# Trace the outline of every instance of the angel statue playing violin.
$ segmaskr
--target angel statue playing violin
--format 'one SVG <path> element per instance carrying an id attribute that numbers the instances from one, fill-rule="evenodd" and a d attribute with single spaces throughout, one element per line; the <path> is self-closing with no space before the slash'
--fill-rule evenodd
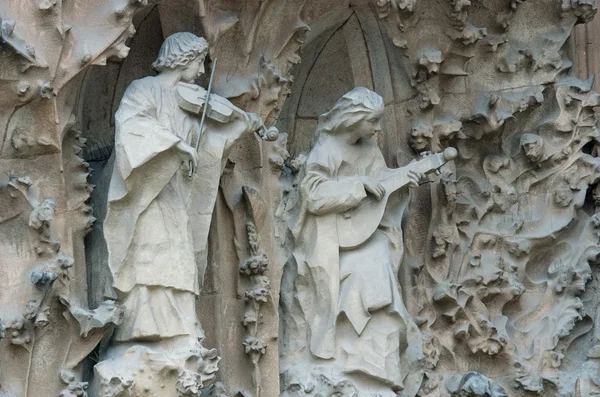
<path id="1" fill-rule="evenodd" d="M 420 332 L 408 313 L 402 300 L 398 276 L 404 250 L 401 221 L 408 203 L 409 187 L 416 186 L 425 173 L 431 172 L 443 165 L 455 153 L 432 155 L 398 169 L 388 169 L 381 151 L 372 137 L 380 131 L 385 106 L 380 95 L 364 87 L 358 87 L 342 96 L 330 111 L 320 116 L 312 147 L 304 166 L 304 173 L 299 188 L 301 197 L 298 218 L 293 228 L 297 274 L 295 282 L 297 300 L 306 325 L 306 333 L 299 335 L 297 344 L 306 345 L 307 349 L 297 349 L 287 357 L 290 378 L 302 378 L 307 371 L 330 377 L 328 384 L 353 388 L 354 392 L 346 395 L 362 395 L 395 396 L 407 383 L 416 383 L 408 377 L 418 371 L 409 371 L 409 364 L 422 356 Z"/>
<path id="2" fill-rule="evenodd" d="M 201 116 L 182 109 L 177 89 L 182 85 L 189 86 L 204 70 L 204 62 L 208 52 L 208 41 L 191 33 L 176 33 L 166 38 L 153 65 L 158 75 L 133 81 L 125 92 L 115 116 L 115 163 L 109 190 L 107 215 L 103 227 L 109 254 L 109 265 L 118 299 L 124 310 L 123 323 L 115 330 L 112 349 L 125 349 L 134 345 L 150 347 L 153 352 L 194 346 L 203 339 L 203 333 L 196 315 L 195 304 L 206 263 L 207 239 L 223 164 L 229 150 L 241 135 L 257 130 L 263 123 L 258 115 L 241 111 L 226 100 L 213 94 L 221 106 L 237 110 L 227 115 L 227 119 L 214 120 L 209 114 L 200 132 Z"/>

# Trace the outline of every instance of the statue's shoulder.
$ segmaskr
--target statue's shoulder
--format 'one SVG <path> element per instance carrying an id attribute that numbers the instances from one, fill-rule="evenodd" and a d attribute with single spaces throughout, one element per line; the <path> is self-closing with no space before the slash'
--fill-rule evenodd
<path id="1" fill-rule="evenodd" d="M 147 89 L 155 87 L 160 85 L 160 83 L 158 79 L 154 76 L 148 76 L 138 79 L 132 81 L 129 86 L 130 88 L 139 89 Z"/>
<path id="2" fill-rule="evenodd" d="M 310 166 L 317 165 L 321 166 L 334 167 L 341 162 L 341 151 L 338 145 L 336 145 L 336 141 L 332 136 L 323 134 L 315 141 L 310 151 L 306 160 L 306 164 Z"/>
<path id="3" fill-rule="evenodd" d="M 134 96 L 139 95 L 144 95 L 145 92 L 152 96 L 152 92 L 156 91 L 158 89 L 158 85 L 160 84 L 156 78 L 152 76 L 148 76 L 143 78 L 137 79 L 131 82 L 124 93 L 124 97 Z"/>
<path id="4" fill-rule="evenodd" d="M 138 111 L 131 109 L 149 108 L 154 107 L 157 96 L 158 88 L 156 87 L 157 83 L 156 79 L 150 76 L 135 80 L 130 83 L 124 93 L 120 101 L 118 112 L 115 117 L 119 118 L 122 112 L 131 111 Z"/>

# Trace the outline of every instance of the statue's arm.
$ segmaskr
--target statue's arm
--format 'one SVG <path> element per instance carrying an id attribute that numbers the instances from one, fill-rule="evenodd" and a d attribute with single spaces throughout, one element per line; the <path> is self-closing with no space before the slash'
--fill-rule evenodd
<path id="1" fill-rule="evenodd" d="M 117 162 L 123 173 L 125 180 L 133 169 L 139 168 L 158 155 L 181 144 L 182 140 L 173 132 L 161 123 L 156 116 L 156 107 L 152 99 L 144 89 L 133 84 L 128 89 L 114 118 L 117 125 L 116 145 L 117 151 Z M 173 151 L 178 155 L 180 151 Z"/>
<path id="2" fill-rule="evenodd" d="M 319 215 L 330 213 L 340 213 L 348 210 L 358 205 L 361 200 L 365 198 L 367 194 L 362 181 L 358 176 L 336 179 L 333 178 L 333 172 L 335 169 L 335 163 L 329 156 L 323 155 L 320 156 L 313 153 L 306 162 L 306 174 L 301 184 L 301 189 L 304 197 L 307 202 L 309 211 L 314 214 Z"/>
<path id="3" fill-rule="evenodd" d="M 223 141 L 224 152 L 226 157 L 230 150 L 238 141 L 241 137 L 249 133 L 256 131 L 262 123 L 260 116 L 255 113 L 247 112 L 240 110 L 233 113 L 233 117 L 228 121 L 223 123 L 214 121 L 207 118 L 207 127 L 204 131 L 212 135 L 215 139 Z"/>

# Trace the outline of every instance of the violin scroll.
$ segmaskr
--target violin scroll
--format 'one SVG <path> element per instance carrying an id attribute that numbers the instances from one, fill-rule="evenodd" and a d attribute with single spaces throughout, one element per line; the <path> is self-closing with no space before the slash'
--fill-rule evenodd
<path id="1" fill-rule="evenodd" d="M 263 124 L 256 132 L 260 137 L 262 139 L 266 141 L 273 141 L 277 140 L 279 136 L 279 132 L 277 128 L 273 126 L 272 126 L 268 128 Z"/>
<path id="2" fill-rule="evenodd" d="M 264 123 L 260 115 L 256 113 L 250 112 L 243 112 L 246 121 L 248 125 L 249 130 L 254 132 L 262 139 L 266 141 L 274 141 L 279 137 L 279 132 L 277 128 L 273 126 L 267 128 Z"/>

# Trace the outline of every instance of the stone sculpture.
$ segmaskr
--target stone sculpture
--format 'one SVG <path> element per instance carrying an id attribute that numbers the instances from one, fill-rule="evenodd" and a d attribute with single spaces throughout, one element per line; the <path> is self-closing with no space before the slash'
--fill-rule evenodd
<path id="1" fill-rule="evenodd" d="M 401 222 L 408 203 L 408 186 L 417 186 L 424 174 L 410 167 L 388 170 L 381 151 L 371 138 L 381 131 L 381 119 L 383 115 L 383 100 L 378 94 L 362 86 L 345 94 L 330 111 L 320 116 L 312 147 L 304 166 L 304 176 L 300 184 L 301 206 L 297 223 L 293 228 L 296 249 L 294 253 L 298 271 L 296 283 L 297 298 L 307 325 L 307 342 L 311 356 L 287 371 L 309 373 L 317 371 L 334 383 L 344 381 L 360 395 L 368 390 L 376 390 L 382 396 L 393 396 L 404 388 L 403 381 L 407 374 L 407 367 L 401 364 L 401 358 L 410 343 L 416 350 L 420 344 L 419 334 L 402 301 L 398 280 L 398 269 L 404 252 Z M 386 191 L 384 180 L 392 172 L 401 180 L 398 191 Z M 359 215 L 361 211 L 376 220 L 377 230 L 363 230 L 368 224 Z M 382 200 L 385 211 L 382 216 L 368 206 Z M 349 233 L 353 236 L 365 235 L 352 243 L 342 236 Z"/>
<path id="2" fill-rule="evenodd" d="M 203 127 L 199 115 L 184 110 L 178 85 L 193 83 L 204 71 L 204 64 L 208 49 L 207 41 L 190 33 L 176 33 L 166 39 L 153 66 L 159 75 L 134 81 L 125 92 L 116 116 L 115 164 L 108 196 L 108 211 L 104 226 L 114 287 L 124 311 L 124 322 L 116 329 L 113 339 L 115 343 L 108 354 L 109 359 L 95 366 L 99 379 L 99 393 L 108 393 L 113 386 L 112 377 L 117 376 L 134 389 L 133 394 L 162 383 L 165 395 L 175 395 L 176 390 L 184 395 L 193 395 L 214 377 L 218 360 L 216 350 L 207 350 L 200 345 L 204 337 L 195 309 L 199 288 L 198 259 L 206 253 L 207 237 L 221 170 L 221 163 L 231 145 L 244 133 L 256 130 L 263 124 L 258 115 L 238 111 L 225 120 L 209 113 L 216 111 L 216 100 L 226 103 L 226 99 L 213 97 L 207 106 L 209 114 Z M 176 370 L 176 376 L 169 374 L 160 376 L 155 366 Z M 140 375 L 145 371 L 156 375 L 147 379 Z M 206 100 L 207 91 L 197 91 Z M 200 150 L 197 154 L 195 147 L 198 139 Z"/>
<path id="3" fill-rule="evenodd" d="M 597 25 L 575 26 L 593 21 L 596 0 L 249 0 L 103 0 L 0 0 L 0 351 L 0 396 L 108 397 L 139 396 L 250 397 L 501 396 L 588 397 L 600 393 L 600 278 L 600 175 L 597 82 L 588 77 L 597 69 Z M 346 143 L 343 135 L 320 130 L 325 123 L 343 118 L 342 129 L 351 130 L 369 107 L 374 108 L 382 130 L 370 138 Z M 209 78 L 200 75 L 207 56 L 212 60 L 214 100 L 204 107 Z M 426 171 L 455 156 L 435 177 L 399 175 L 411 169 Z M 339 188 L 318 197 L 333 170 L 346 177 L 334 181 Z M 184 52 L 184 57 L 159 57 L 155 78 L 150 66 L 164 41 L 164 53 Z M 392 187 L 419 178 L 418 188 Z M 379 179 L 378 168 L 398 178 Z M 209 109 L 204 130 L 199 129 L 205 109 Z"/>

